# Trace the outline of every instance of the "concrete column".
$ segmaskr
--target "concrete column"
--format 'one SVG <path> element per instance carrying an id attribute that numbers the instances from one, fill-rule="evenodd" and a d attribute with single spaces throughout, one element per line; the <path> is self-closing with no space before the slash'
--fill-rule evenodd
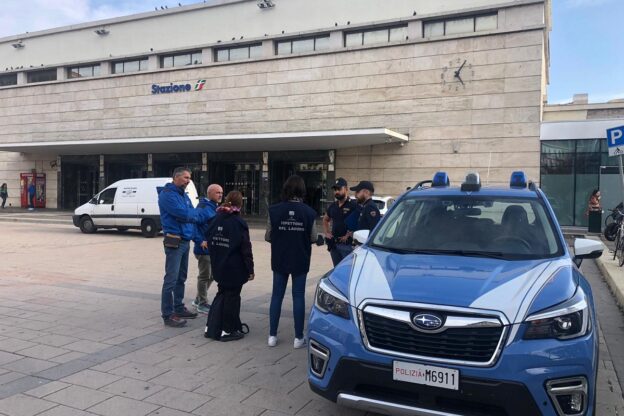
<path id="1" fill-rule="evenodd" d="M 343 32 L 341 31 L 332 31 L 334 32 L 330 32 L 330 41 L 329 39 L 330 45 L 330 49 L 340 49 L 344 47 L 344 39 Z"/>
<path id="2" fill-rule="evenodd" d="M 100 65 L 100 74 L 101 76 L 110 75 L 111 73 L 111 62 L 107 62 L 109 61 L 105 62 L 101 62 Z"/>
<path id="3" fill-rule="evenodd" d="M 208 47 L 210 48 L 203 48 L 202 51 L 202 63 L 204 64 L 211 63 L 215 61 L 214 52 L 213 48 Z"/>
<path id="4" fill-rule="evenodd" d="M 103 190 L 104 189 L 106 185 L 105 176 L 105 156 L 100 154 L 99 159 L 99 190 Z"/>
<path id="5" fill-rule="evenodd" d="M 158 55 L 150 55 L 148 58 L 148 68 L 151 72 L 151 70 L 156 70 L 160 68 L 160 64 L 159 62 Z"/>
<path id="6" fill-rule="evenodd" d="M 66 67 L 57 67 L 57 81 L 67 80 L 67 71 Z"/>
<path id="7" fill-rule="evenodd" d="M 408 24 L 407 31 L 407 35 L 410 40 L 413 39 L 419 39 L 423 37 L 423 26 L 422 21 L 410 21 Z"/>
<path id="8" fill-rule="evenodd" d="M 259 201 L 259 213 L 260 217 L 268 217 L 268 207 L 270 203 L 271 195 L 270 197 L 269 174 L 269 152 L 263 152 L 260 167 L 260 172 L 261 178 L 260 178 Z"/>
<path id="9" fill-rule="evenodd" d="M 147 176 L 148 178 L 152 178 L 154 177 L 153 166 L 153 158 L 151 153 L 148 153 L 147 156 Z"/>
<path id="10" fill-rule="evenodd" d="M 57 208 L 60 209 L 66 208 L 64 207 L 63 194 L 62 170 L 61 163 L 62 159 L 61 156 L 57 156 L 56 177 L 57 175 Z"/>
<path id="11" fill-rule="evenodd" d="M 264 40 L 262 43 L 263 53 L 263 57 L 270 57 L 275 56 L 275 49 L 273 40 Z"/>
<path id="12" fill-rule="evenodd" d="M 26 72 L 18 72 L 17 75 L 17 85 L 23 85 L 27 84 L 27 76 Z"/>

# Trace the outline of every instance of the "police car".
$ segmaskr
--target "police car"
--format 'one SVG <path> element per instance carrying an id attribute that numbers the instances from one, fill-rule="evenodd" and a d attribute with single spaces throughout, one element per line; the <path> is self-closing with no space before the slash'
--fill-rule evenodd
<path id="1" fill-rule="evenodd" d="M 546 196 L 519 171 L 512 174 L 509 188 L 482 188 L 477 174 L 469 174 L 461 187 L 452 187 L 445 172 L 436 173 L 430 188 L 413 189 L 402 195 L 372 233 L 357 231 L 354 237 L 362 245 L 319 281 L 308 326 L 308 378 L 312 390 L 325 398 L 361 410 L 386 414 L 439 416 L 466 415 L 551 416 L 594 415 L 598 346 L 598 336 L 591 287 L 578 268 L 583 259 L 599 257 L 604 247 L 599 241 L 580 239 L 574 241 L 574 253 L 570 253 Z"/>

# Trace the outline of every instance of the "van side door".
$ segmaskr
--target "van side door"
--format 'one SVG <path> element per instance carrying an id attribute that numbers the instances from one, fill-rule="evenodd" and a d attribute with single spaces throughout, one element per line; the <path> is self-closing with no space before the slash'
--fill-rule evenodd
<path id="1" fill-rule="evenodd" d="M 115 210 L 115 205 L 114 205 L 117 188 L 108 188 L 100 193 L 97 198 L 97 203 L 93 209 L 92 219 L 97 227 L 113 227 L 116 225 Z"/>
<path id="2" fill-rule="evenodd" d="M 140 219 L 137 214 L 138 200 L 138 188 L 137 184 L 131 184 L 129 185 L 124 185 L 119 187 L 116 197 L 115 208 L 117 226 L 138 227 L 140 226 Z"/>

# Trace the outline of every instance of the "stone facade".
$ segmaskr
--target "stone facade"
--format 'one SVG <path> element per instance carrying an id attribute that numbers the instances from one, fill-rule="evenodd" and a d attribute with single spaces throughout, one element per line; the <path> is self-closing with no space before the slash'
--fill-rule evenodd
<path id="1" fill-rule="evenodd" d="M 540 127 L 546 56 L 544 27 L 529 18 L 527 29 L 415 42 L 374 47 L 346 48 L 338 51 L 233 63 L 215 63 L 190 69 L 160 70 L 146 73 L 114 75 L 101 78 L 72 80 L 0 90 L 0 143 L 95 140 L 249 133 L 294 132 L 385 127 L 410 136 L 407 145 L 392 144 L 339 149 L 336 154 L 336 175 L 345 177 L 351 183 L 365 178 L 375 181 L 378 194 L 396 195 L 421 180 L 428 179 L 438 170 L 446 170 L 456 184 L 470 171 L 480 171 L 484 183 L 505 184 L 512 170 L 525 170 L 531 179 L 539 179 Z M 0 181 L 9 183 L 10 196 L 18 196 L 16 174 L 34 169 L 48 173 L 48 207 L 55 207 L 56 170 L 50 162 L 56 160 L 56 155 L 38 156 L 13 153 L 0 153 Z M 201 78 L 207 80 L 203 90 L 169 94 L 151 94 L 151 84 L 194 83 Z M 465 60 L 467 67 L 464 88 L 447 76 Z M 530 18 L 536 6 L 529 6 Z"/>

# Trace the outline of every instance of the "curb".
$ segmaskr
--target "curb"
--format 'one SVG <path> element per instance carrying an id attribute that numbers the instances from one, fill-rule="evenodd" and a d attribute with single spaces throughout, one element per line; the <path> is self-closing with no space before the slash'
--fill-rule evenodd
<path id="1" fill-rule="evenodd" d="M 596 259 L 596 263 L 603 277 L 614 296 L 618 305 L 622 309 L 624 309 L 624 268 L 619 266 L 615 260 L 613 260 L 613 254 L 606 250 L 600 258 Z"/>

